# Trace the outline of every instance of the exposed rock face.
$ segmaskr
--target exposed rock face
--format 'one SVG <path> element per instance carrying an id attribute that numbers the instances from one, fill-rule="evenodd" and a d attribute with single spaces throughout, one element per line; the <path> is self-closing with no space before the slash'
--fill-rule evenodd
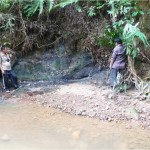
<path id="1" fill-rule="evenodd" d="M 92 58 L 91 55 L 87 52 L 79 52 L 73 55 L 66 55 L 63 50 L 62 48 L 59 53 L 55 50 L 49 50 L 41 52 L 37 51 L 31 57 L 31 55 L 25 58 L 19 59 L 14 68 L 18 76 L 21 80 L 47 80 L 72 79 L 80 79 L 86 77 L 88 77 L 94 74 L 99 72 L 98 65 L 94 66 L 96 65 L 92 62 Z"/>

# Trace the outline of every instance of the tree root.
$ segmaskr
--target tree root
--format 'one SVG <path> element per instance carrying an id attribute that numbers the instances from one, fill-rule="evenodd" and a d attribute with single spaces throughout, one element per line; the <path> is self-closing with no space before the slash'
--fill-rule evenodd
<path id="1" fill-rule="evenodd" d="M 134 67 L 134 59 L 129 56 L 128 57 L 128 67 L 129 75 L 127 79 L 126 80 L 131 83 L 131 82 L 135 84 L 136 89 L 139 91 L 139 95 L 143 95 L 146 96 L 147 99 L 150 99 L 150 82 L 147 82 L 143 80 L 138 76 Z"/>

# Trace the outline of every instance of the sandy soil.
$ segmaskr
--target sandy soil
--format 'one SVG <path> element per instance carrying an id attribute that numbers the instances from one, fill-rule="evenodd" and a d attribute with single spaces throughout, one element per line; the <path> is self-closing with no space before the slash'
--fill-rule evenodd
<path id="1" fill-rule="evenodd" d="M 15 102 L 20 101 L 28 101 L 37 103 L 42 105 L 48 107 L 56 108 L 64 112 L 75 115 L 88 116 L 88 117 L 97 118 L 101 120 L 108 121 L 114 121 L 116 122 L 121 120 L 125 120 L 129 122 L 136 122 L 144 128 L 150 129 L 150 100 L 141 99 L 140 95 L 139 95 L 138 91 L 134 90 L 127 91 L 126 93 L 121 93 L 115 94 L 109 87 L 105 86 L 98 87 L 93 81 L 89 83 L 89 80 L 77 80 L 69 83 L 53 84 L 46 82 L 23 83 L 21 88 L 16 91 L 12 93 L 6 94 L 2 93 L 2 99 L 5 101 Z"/>
<path id="2" fill-rule="evenodd" d="M 63 83 L 58 84 L 41 81 L 42 82 L 24 82 L 18 90 L 7 93 L 1 92 L 0 103 L 0 149 L 5 150 L 71 150 L 69 149 L 78 150 L 89 150 L 93 149 L 96 150 L 101 149 L 106 150 L 110 149 L 113 150 L 128 150 L 133 149 L 146 150 L 150 149 L 149 139 L 150 135 L 149 124 L 149 116 L 150 106 L 149 101 L 144 100 L 142 101 L 138 99 L 138 92 L 134 90 L 124 93 L 114 94 L 112 90 L 105 86 L 99 87 L 94 82 L 90 82 L 86 80 L 78 80 L 67 83 Z M 147 128 L 144 131 L 143 128 Z"/>
<path id="3" fill-rule="evenodd" d="M 132 123 L 133 127 L 128 129 L 125 122 L 119 122 L 117 123 L 113 122 L 109 122 L 99 121 L 99 119 L 87 118 L 88 117 L 70 115 L 55 109 L 49 108 L 44 107 L 28 101 L 11 104 L 6 103 L 0 104 L 0 149 L 3 150 L 92 150 L 140 150 L 150 150 L 150 145 L 149 141 L 150 137 L 150 134 L 148 130 L 144 130 L 140 128 L 134 123 Z"/>

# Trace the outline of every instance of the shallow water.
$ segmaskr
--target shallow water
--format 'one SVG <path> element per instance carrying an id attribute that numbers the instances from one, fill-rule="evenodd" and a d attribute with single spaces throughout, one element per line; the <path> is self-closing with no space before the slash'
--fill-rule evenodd
<path id="1" fill-rule="evenodd" d="M 126 129 L 126 123 L 113 123 L 103 122 L 96 119 L 87 118 L 78 116 L 72 116 L 51 108 L 48 108 L 34 104 L 29 103 L 13 104 L 9 104 L 1 103 L 0 106 L 0 150 L 72 150 L 70 149 L 77 150 L 130 150 L 128 149 L 149 150 L 150 148 L 150 135 L 148 130 L 144 130 L 134 124 L 134 126 L 130 129 Z"/>

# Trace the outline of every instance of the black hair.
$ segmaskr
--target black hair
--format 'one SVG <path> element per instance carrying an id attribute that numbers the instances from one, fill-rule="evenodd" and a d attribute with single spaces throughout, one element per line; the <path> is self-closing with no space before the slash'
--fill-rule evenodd
<path id="1" fill-rule="evenodd" d="M 1 51 L 3 51 L 6 47 L 7 46 L 3 45 L 1 47 Z"/>
<path id="2" fill-rule="evenodd" d="M 122 40 L 119 38 L 115 38 L 114 41 L 119 44 L 122 44 Z"/>

